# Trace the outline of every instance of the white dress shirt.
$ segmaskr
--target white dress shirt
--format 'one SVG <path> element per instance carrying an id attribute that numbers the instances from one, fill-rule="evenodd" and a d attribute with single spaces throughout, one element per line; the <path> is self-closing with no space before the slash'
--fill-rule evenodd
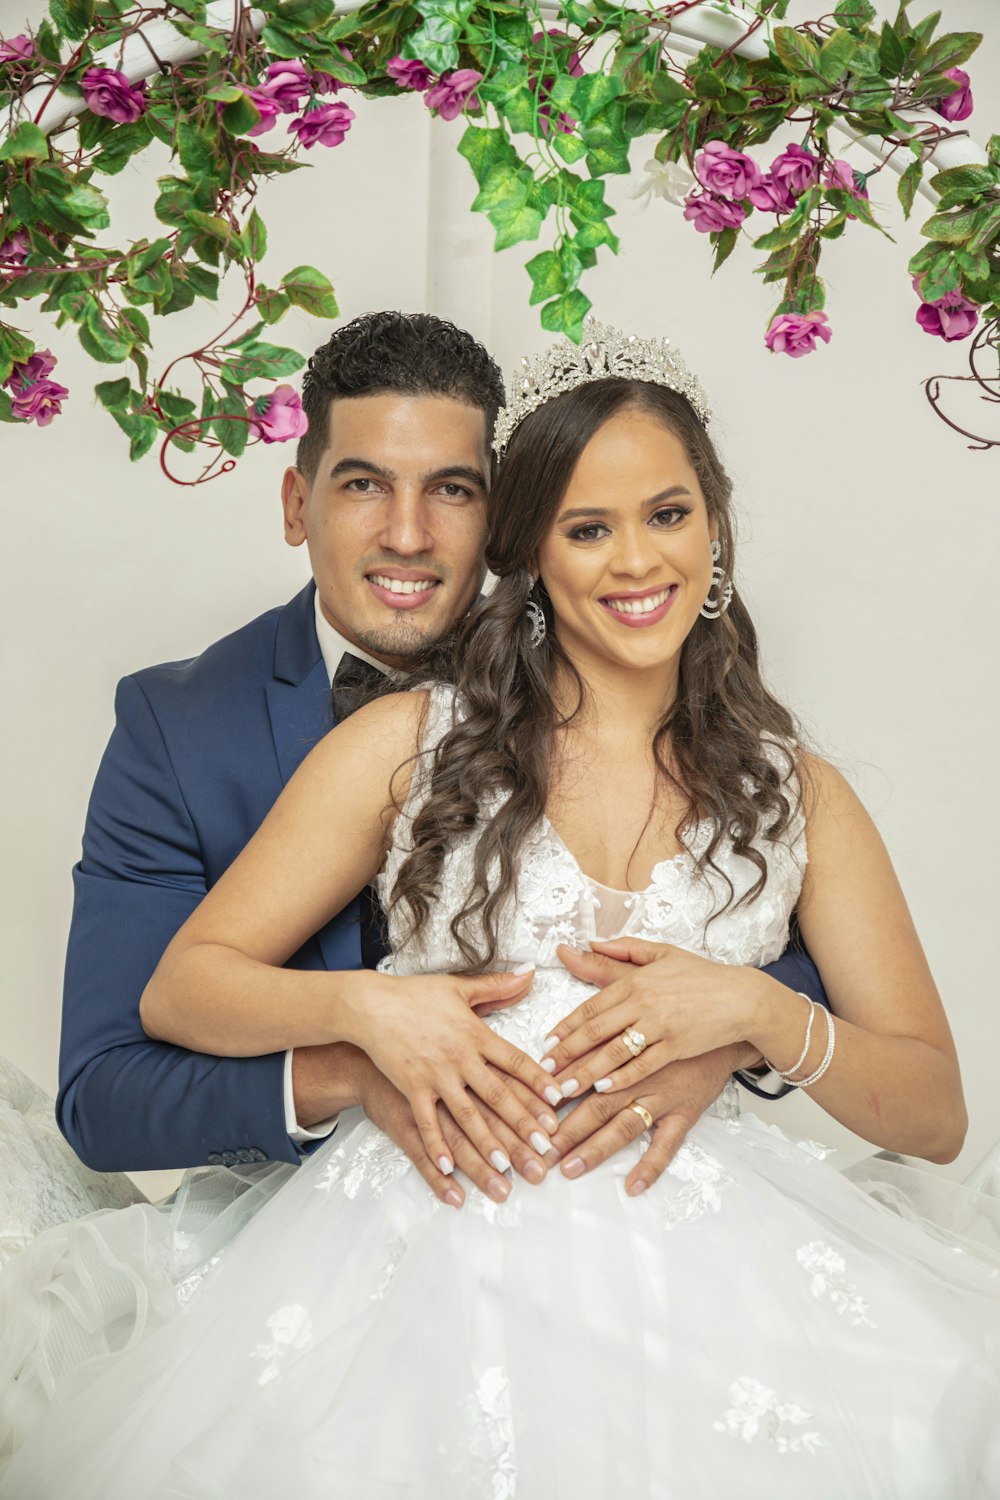
<path id="1" fill-rule="evenodd" d="M 390 674 L 389 668 L 343 637 L 327 620 L 321 609 L 318 589 L 315 596 L 315 619 L 317 635 L 322 656 L 331 683 L 343 656 L 348 653 L 368 663 L 384 674 Z M 285 1052 L 284 1071 L 284 1109 L 287 1134 L 294 1143 L 302 1145 L 327 1137 L 333 1130 L 337 1122 L 336 1116 L 307 1128 L 300 1126 L 295 1111 L 292 1071 L 293 1048 Z"/>

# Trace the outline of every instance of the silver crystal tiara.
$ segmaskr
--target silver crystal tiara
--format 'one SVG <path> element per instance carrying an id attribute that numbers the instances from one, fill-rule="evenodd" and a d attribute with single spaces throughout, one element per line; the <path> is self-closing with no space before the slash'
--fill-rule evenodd
<path id="1" fill-rule="evenodd" d="M 580 346 L 564 337 L 532 359 L 522 358 L 522 368 L 512 380 L 509 403 L 498 413 L 493 436 L 493 450 L 501 458 L 513 431 L 528 414 L 555 397 L 588 382 L 608 378 L 632 379 L 662 385 L 685 396 L 704 425 L 712 416 L 703 387 L 671 345 L 669 339 L 642 339 L 587 317 Z"/>

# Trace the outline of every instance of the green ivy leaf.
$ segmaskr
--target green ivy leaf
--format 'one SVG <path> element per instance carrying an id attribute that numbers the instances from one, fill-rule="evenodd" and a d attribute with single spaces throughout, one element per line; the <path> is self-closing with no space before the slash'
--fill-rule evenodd
<path id="1" fill-rule="evenodd" d="M 499 128 L 486 128 L 471 124 L 465 130 L 458 148 L 460 153 L 469 163 L 478 184 L 482 186 L 491 169 L 496 166 L 511 166 L 517 163 L 518 157 L 504 130 Z"/>
<path id="2" fill-rule="evenodd" d="M 308 32 L 316 30 L 333 16 L 333 0 L 283 0 L 274 9 L 275 16 L 290 29 Z"/>
<path id="3" fill-rule="evenodd" d="M 98 315 L 81 323 L 78 328 L 78 337 L 85 352 L 98 362 L 109 363 L 119 363 L 127 359 L 132 345 L 108 327 Z"/>
<path id="4" fill-rule="evenodd" d="M 843 26 L 858 35 L 863 34 L 876 16 L 876 12 L 869 0 L 840 0 L 834 11 L 834 18 L 839 26 Z"/>
<path id="5" fill-rule="evenodd" d="M 157 422 L 153 417 L 136 413 L 126 413 L 114 411 L 112 415 L 117 424 L 130 440 L 130 459 L 135 462 L 146 454 L 155 442 L 159 429 Z"/>
<path id="6" fill-rule="evenodd" d="M 830 35 L 821 48 L 818 63 L 818 70 L 825 82 L 833 88 L 846 74 L 856 51 L 857 43 L 855 39 L 847 29 L 838 28 Z"/>
<path id="7" fill-rule="evenodd" d="M 592 177 L 614 174 L 627 174 L 629 170 L 629 142 L 624 126 L 624 105 L 621 99 L 616 99 L 591 118 L 580 132 L 587 151 L 587 165 Z"/>
<path id="8" fill-rule="evenodd" d="M 906 218 L 910 216 L 917 192 L 922 180 L 923 167 L 919 158 L 909 164 L 899 180 L 897 187 L 897 194 Z"/>
<path id="9" fill-rule="evenodd" d="M 29 121 L 23 121 L 12 130 L 0 148 L 0 161 L 11 160 L 37 160 L 47 158 L 49 153 L 48 139 L 37 125 Z"/>
<path id="10" fill-rule="evenodd" d="M 925 301 L 933 302 L 948 294 L 959 290 L 962 284 L 961 270 L 954 255 L 944 254 L 937 259 L 923 278 L 921 284 L 921 295 Z"/>
<path id="11" fill-rule="evenodd" d="M 218 161 L 218 148 L 215 136 L 192 122 L 182 119 L 177 122 L 176 133 L 176 145 L 178 157 L 189 176 L 196 178 L 213 175 Z"/>
<path id="12" fill-rule="evenodd" d="M 777 27 L 774 32 L 774 44 L 781 61 L 791 74 L 820 73 L 819 63 L 820 51 L 818 46 L 811 38 L 791 27 Z"/>
<path id="13" fill-rule="evenodd" d="M 573 89 L 571 112 L 584 126 L 609 104 L 625 91 L 625 82 L 620 75 L 595 73 L 584 75 L 577 79 Z"/>
<path id="14" fill-rule="evenodd" d="M 316 317 L 334 319 L 340 316 L 332 285 L 327 277 L 311 266 L 303 265 L 296 268 L 283 277 L 280 286 L 292 303 Z"/>
<path id="15" fill-rule="evenodd" d="M 422 60 L 433 73 L 440 74 L 457 68 L 459 61 L 459 51 L 458 42 L 461 35 L 461 25 L 445 16 L 429 15 L 422 26 L 409 35 L 402 54 L 405 58 Z"/>
<path id="16" fill-rule="evenodd" d="M 547 331 L 564 334 L 578 344 L 582 338 L 583 322 L 592 305 L 590 299 L 580 290 L 576 289 L 546 304 L 541 310 L 541 324 Z"/>
<path id="17" fill-rule="evenodd" d="M 241 233 L 241 239 L 246 256 L 256 262 L 260 261 L 265 255 L 267 246 L 267 237 L 266 226 L 255 208 Z"/>
<path id="18" fill-rule="evenodd" d="M 972 238 L 977 226 L 976 211 L 971 208 L 954 214 L 935 214 L 920 228 L 923 235 L 946 244 L 961 244 Z"/>
<path id="19" fill-rule="evenodd" d="M 260 121 L 260 113 L 250 98 L 241 92 L 239 98 L 223 106 L 221 117 L 223 127 L 231 136 L 243 136 Z"/>
<path id="20" fill-rule="evenodd" d="M 997 173 L 991 166 L 969 165 L 952 168 L 938 172 L 931 178 L 930 185 L 941 196 L 953 193 L 960 193 L 964 199 L 972 198 L 987 192 L 997 186 Z"/>
<path id="21" fill-rule="evenodd" d="M 983 37 L 981 33 L 968 32 L 964 33 L 949 33 L 940 38 L 929 47 L 924 62 L 925 72 L 942 73 L 969 59 L 981 44 Z"/>
<path id="22" fill-rule="evenodd" d="M 556 154 L 569 164 L 574 164 L 587 154 L 587 147 L 578 134 L 555 131 L 550 138 L 550 143 Z"/>
<path id="23" fill-rule="evenodd" d="M 117 380 L 102 382 L 95 386 L 95 394 L 101 405 L 108 409 L 123 408 L 128 401 L 131 391 L 130 381 L 128 377 L 123 377 Z"/>
<path id="24" fill-rule="evenodd" d="M 891 77 L 898 77 L 902 72 L 907 62 L 907 50 L 898 34 L 889 23 L 884 23 L 879 42 L 879 56 L 883 72 Z"/>
<path id="25" fill-rule="evenodd" d="M 992 202 L 984 205 L 975 211 L 975 231 L 968 246 L 973 253 L 993 246 L 1000 236 L 1000 203 Z"/>
<path id="26" fill-rule="evenodd" d="M 265 343 L 254 342 L 245 345 L 237 352 L 236 357 L 226 362 L 221 373 L 230 383 L 241 385 L 253 379 L 273 380 L 297 372 L 305 363 L 305 359 L 294 350 Z"/>
<path id="27" fill-rule="evenodd" d="M 49 0 L 48 9 L 51 17 L 60 32 L 69 40 L 80 41 L 86 36 L 94 20 L 95 0 Z"/>
<path id="28" fill-rule="evenodd" d="M 558 253 L 551 251 L 544 251 L 527 262 L 525 267 L 532 281 L 532 291 L 528 305 L 534 305 L 562 294 L 568 289 L 563 260 Z"/>

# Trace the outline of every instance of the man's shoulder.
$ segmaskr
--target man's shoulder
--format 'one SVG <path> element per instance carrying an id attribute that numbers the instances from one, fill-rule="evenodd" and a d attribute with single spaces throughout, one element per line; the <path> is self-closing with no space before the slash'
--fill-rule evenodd
<path id="1" fill-rule="evenodd" d="M 215 703 L 244 694 L 249 686 L 270 679 L 274 673 L 277 638 L 282 624 L 296 628 L 303 634 L 309 629 L 312 615 L 312 591 L 310 586 L 289 602 L 272 608 L 211 644 L 194 657 L 156 664 L 130 673 L 119 686 L 135 685 L 154 707 L 167 706 L 173 701 L 182 700 L 189 704 L 207 694 Z"/>

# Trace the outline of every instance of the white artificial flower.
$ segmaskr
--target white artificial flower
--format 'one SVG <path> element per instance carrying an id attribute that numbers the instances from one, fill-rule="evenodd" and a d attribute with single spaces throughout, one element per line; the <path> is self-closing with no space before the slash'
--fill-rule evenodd
<path id="1" fill-rule="evenodd" d="M 678 206 L 683 206 L 689 193 L 698 186 L 697 181 L 685 164 L 673 162 L 662 163 L 654 158 L 645 163 L 642 176 L 626 190 L 626 195 L 638 201 L 644 209 L 653 196 L 658 196 Z"/>

